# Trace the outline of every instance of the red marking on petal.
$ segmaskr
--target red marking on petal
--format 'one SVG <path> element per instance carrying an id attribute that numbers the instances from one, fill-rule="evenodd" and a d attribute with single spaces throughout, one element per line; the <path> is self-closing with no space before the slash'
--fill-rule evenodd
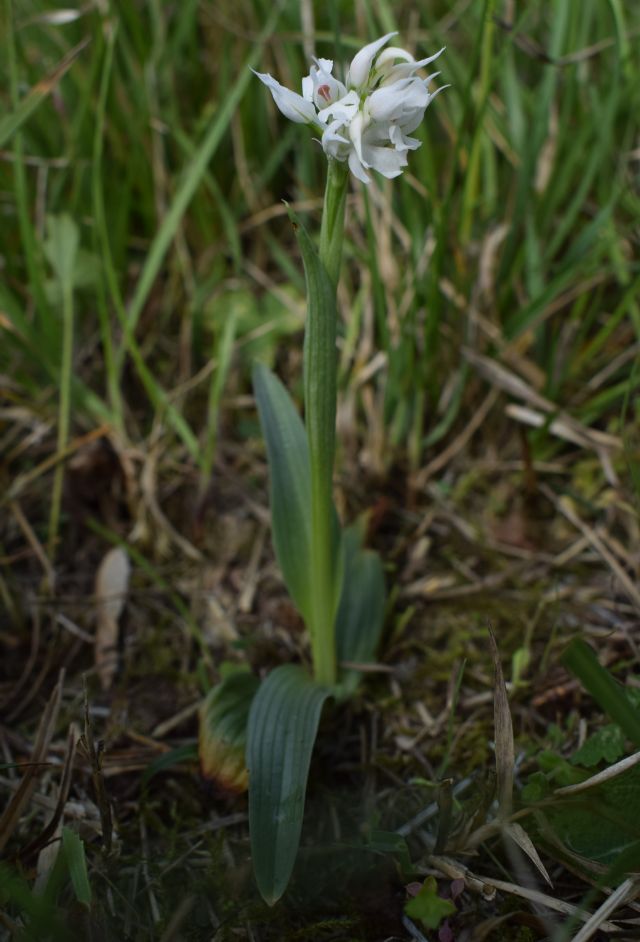
<path id="1" fill-rule="evenodd" d="M 320 96 L 328 102 L 331 100 L 331 90 L 329 85 L 325 84 L 318 87 L 318 95 Z"/>

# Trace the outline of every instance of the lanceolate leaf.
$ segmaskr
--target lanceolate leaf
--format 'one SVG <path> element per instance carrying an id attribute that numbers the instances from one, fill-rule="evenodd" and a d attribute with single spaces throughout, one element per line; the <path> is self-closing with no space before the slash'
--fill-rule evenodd
<path id="1" fill-rule="evenodd" d="M 270 498 L 274 546 L 287 588 L 303 617 L 308 622 L 310 595 L 311 554 L 310 550 L 311 530 L 311 491 L 308 447 L 304 426 L 284 386 L 264 364 L 256 364 L 253 373 L 254 391 L 268 454 L 270 477 Z"/>
<path id="2" fill-rule="evenodd" d="M 284 665 L 275 669 L 262 684 L 252 704 L 249 719 L 246 760 L 249 773 L 249 818 L 254 870 L 260 893 L 269 905 L 273 905 L 283 894 L 289 881 L 299 846 L 309 766 L 323 704 L 332 691 L 315 683 L 304 669 L 296 665 Z"/>
<path id="3" fill-rule="evenodd" d="M 336 640 L 338 664 L 345 662 L 365 664 L 374 662 L 383 626 L 386 593 L 382 565 L 379 557 L 374 551 L 362 549 L 360 532 L 355 524 L 343 532 L 344 560 L 344 574 L 341 597 L 336 620 Z M 340 685 L 345 694 L 351 694 L 355 689 L 362 674 L 356 670 L 345 669 L 340 673 Z"/>

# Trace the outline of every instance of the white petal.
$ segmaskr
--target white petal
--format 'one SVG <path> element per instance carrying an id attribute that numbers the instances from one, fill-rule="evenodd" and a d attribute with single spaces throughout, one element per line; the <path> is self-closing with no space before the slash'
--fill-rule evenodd
<path id="1" fill-rule="evenodd" d="M 322 58 L 318 58 L 320 59 L 315 60 L 321 70 L 326 72 L 331 75 L 333 67 L 333 62 L 334 61 Z"/>
<path id="2" fill-rule="evenodd" d="M 371 182 L 370 178 L 366 173 L 354 149 L 349 152 L 348 164 L 351 171 L 355 177 L 364 183 L 367 184 Z"/>
<path id="3" fill-rule="evenodd" d="M 402 120 L 403 116 L 413 112 L 417 109 L 425 110 L 429 101 L 429 95 L 422 81 L 418 79 L 407 79 L 392 85 L 381 87 L 373 92 L 367 100 L 368 111 L 374 120 L 379 121 Z"/>
<path id="4" fill-rule="evenodd" d="M 400 128 L 396 125 L 391 125 L 389 131 L 389 138 L 391 142 L 398 151 L 415 150 L 421 146 L 421 141 L 415 138 L 410 137 L 404 134 Z"/>
<path id="5" fill-rule="evenodd" d="M 310 101 L 306 101 L 302 96 L 286 88 L 276 81 L 271 75 L 259 73 L 253 70 L 255 74 L 269 89 L 279 110 L 289 119 L 297 123 L 317 123 L 317 116 L 315 107 Z"/>
<path id="6" fill-rule="evenodd" d="M 387 178 L 393 178 L 398 176 L 402 173 L 402 169 L 407 165 L 407 157 L 405 151 L 398 151 L 392 148 L 384 147 L 365 146 L 364 152 L 368 166 L 380 173 Z"/>
<path id="7" fill-rule="evenodd" d="M 344 126 L 340 122 L 336 121 L 327 127 L 322 136 L 321 142 L 323 149 L 328 155 L 338 159 L 345 160 L 351 147 L 350 141 L 340 133 Z"/>
<path id="8" fill-rule="evenodd" d="M 380 39 L 367 45 L 356 54 L 351 63 L 347 77 L 347 85 L 350 87 L 358 87 L 362 85 L 367 81 L 373 60 L 376 54 L 389 40 L 393 36 L 398 34 L 395 32 L 391 32 Z"/>
<path id="9" fill-rule="evenodd" d="M 313 79 L 310 74 L 302 79 L 302 88 L 303 98 L 308 101 L 312 101 L 313 95 L 314 86 Z"/>
<path id="10" fill-rule="evenodd" d="M 349 126 L 349 134 L 359 160 L 366 165 L 366 163 L 363 159 L 362 150 L 362 135 L 365 128 L 365 122 L 363 112 L 358 112 L 352 120 Z"/>
<path id="11" fill-rule="evenodd" d="M 374 121 L 379 122 L 388 121 L 396 119 L 402 114 L 403 106 L 402 90 L 395 86 L 391 86 L 377 89 L 366 99 L 365 106 L 366 111 Z"/>
<path id="12" fill-rule="evenodd" d="M 376 62 L 376 68 L 379 69 L 386 64 L 391 62 L 392 63 L 397 59 L 401 59 L 413 64 L 415 61 L 414 57 L 407 51 L 398 47 L 389 47 L 381 52 Z"/>
<path id="13" fill-rule="evenodd" d="M 318 116 L 321 121 L 326 124 L 330 118 L 338 118 L 344 121 L 349 121 L 357 114 L 360 103 L 360 99 L 356 91 L 352 90 L 339 99 L 320 111 Z"/>
<path id="14" fill-rule="evenodd" d="M 446 47 L 444 47 L 433 55 L 417 61 L 399 63 L 393 66 L 384 77 L 381 84 L 386 85 L 411 76 L 419 69 L 427 65 L 439 57 L 444 51 Z M 382 60 L 383 56 L 390 50 L 385 50 L 379 57 L 378 62 Z"/>

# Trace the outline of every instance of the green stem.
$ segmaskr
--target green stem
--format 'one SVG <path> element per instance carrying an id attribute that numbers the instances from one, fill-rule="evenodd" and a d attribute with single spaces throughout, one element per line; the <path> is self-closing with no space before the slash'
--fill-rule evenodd
<path id="1" fill-rule="evenodd" d="M 339 548 L 332 497 L 332 482 L 334 461 L 337 384 L 336 324 L 337 318 L 335 297 L 341 261 L 348 176 L 347 165 L 330 160 L 326 186 L 320 240 L 319 259 L 329 278 L 318 288 L 326 303 L 310 304 L 305 336 L 305 415 L 310 457 L 312 516 L 311 555 L 312 570 L 310 631 L 315 677 L 320 684 L 334 685 L 336 681 L 335 619 L 340 581 L 338 572 Z"/>
<path id="2" fill-rule="evenodd" d="M 347 164 L 330 159 L 328 165 L 328 173 L 325 191 L 319 250 L 319 256 L 335 289 L 337 286 L 341 262 L 344 231 L 344 223 L 348 178 Z"/>

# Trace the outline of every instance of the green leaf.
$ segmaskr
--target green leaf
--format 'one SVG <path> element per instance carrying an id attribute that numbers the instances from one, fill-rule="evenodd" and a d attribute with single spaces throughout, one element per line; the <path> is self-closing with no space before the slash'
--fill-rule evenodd
<path id="1" fill-rule="evenodd" d="M 357 524 L 346 529 L 343 534 L 344 558 L 344 574 L 341 597 L 336 619 L 336 642 L 338 663 L 345 662 L 366 664 L 374 662 L 383 626 L 386 594 L 382 564 L 377 552 L 363 549 L 360 529 Z M 341 689 L 348 695 L 354 691 L 362 675 L 358 670 L 343 670 L 340 676 Z"/>
<path id="2" fill-rule="evenodd" d="M 252 704 L 249 717 L 247 752 L 246 756 L 249 773 L 249 819 L 254 871 L 260 893 L 269 905 L 273 905 L 284 893 L 293 869 L 300 839 L 309 766 L 323 704 L 333 691 L 314 682 L 304 669 L 296 665 L 284 665 L 275 669 L 262 684 Z"/>
<path id="3" fill-rule="evenodd" d="M 427 928 L 436 929 L 444 918 L 456 912 L 456 907 L 451 900 L 444 899 L 438 895 L 436 879 L 431 875 L 425 881 L 421 889 L 415 897 L 405 904 L 405 911 L 408 916 L 419 921 Z"/>
<path id="4" fill-rule="evenodd" d="M 310 601 L 311 555 L 311 490 L 308 446 L 304 426 L 284 386 L 268 368 L 258 362 L 253 369 L 253 384 L 262 428 L 267 447 L 270 476 L 270 499 L 274 548 L 285 582 L 291 596 L 302 615 L 308 621 Z"/>
<path id="5" fill-rule="evenodd" d="M 76 832 L 64 826 L 62 832 L 62 848 L 76 897 L 80 903 L 87 906 L 91 906 L 92 896 L 91 886 L 89 882 L 84 848 L 84 844 Z"/>
<path id="6" fill-rule="evenodd" d="M 602 877 L 600 883 L 604 886 L 615 886 L 619 883 L 629 874 L 633 873 L 637 874 L 640 873 L 640 839 L 627 846 L 625 850 L 620 853 L 608 871 Z"/>
<path id="7" fill-rule="evenodd" d="M 237 669 L 209 691 L 201 707 L 198 751 L 203 775 L 207 778 L 215 780 L 221 787 L 236 792 L 246 791 L 248 783 L 245 756 L 248 720 L 250 707 L 259 685 L 258 679 L 247 671 Z"/>
<path id="8" fill-rule="evenodd" d="M 613 779 L 573 795 L 568 795 L 553 805 L 540 810 L 557 843 L 582 858 L 585 866 L 591 861 L 608 866 L 614 864 L 622 854 L 629 852 L 640 843 L 640 768 L 634 767 Z M 546 833 L 542 830 L 543 840 Z"/>
<path id="9" fill-rule="evenodd" d="M 640 712 L 630 702 L 624 690 L 606 669 L 600 665 L 593 650 L 582 639 L 573 639 L 562 658 L 563 664 L 577 676 L 583 685 L 609 717 L 622 728 L 624 732 L 636 745 L 640 746 Z"/>
<path id="10" fill-rule="evenodd" d="M 614 763 L 624 755 L 625 736 L 621 728 L 614 724 L 609 724 L 590 736 L 572 756 L 570 761 L 574 764 L 590 767 L 597 765 L 604 760 L 610 764 Z"/>

